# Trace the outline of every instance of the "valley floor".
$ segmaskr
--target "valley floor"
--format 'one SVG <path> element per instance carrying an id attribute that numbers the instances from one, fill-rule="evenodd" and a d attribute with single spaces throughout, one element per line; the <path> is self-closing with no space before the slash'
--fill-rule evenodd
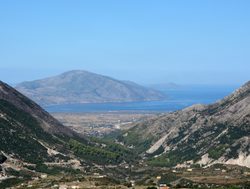
<path id="1" fill-rule="evenodd" d="M 0 188 L 5 188 L 12 185 L 12 189 L 21 188 L 19 189 L 34 188 L 42 188 L 47 189 L 51 188 L 58 189 L 91 189 L 95 188 L 102 189 L 124 189 L 128 188 L 141 189 L 146 189 L 158 186 L 160 184 L 166 184 L 172 188 L 228 188 L 237 189 L 250 187 L 250 169 L 244 167 L 234 166 L 217 165 L 207 168 L 194 168 L 190 169 L 184 168 L 179 169 L 167 168 L 158 168 L 145 166 L 125 168 L 121 166 L 116 166 L 108 168 L 100 167 L 103 172 L 73 173 L 62 173 L 54 175 L 42 173 L 33 176 L 25 181 L 21 181 L 20 177 L 13 178 L 0 182 Z"/>
<path id="2" fill-rule="evenodd" d="M 151 118 L 155 116 L 160 113 L 148 112 L 125 112 L 120 111 L 116 112 L 108 112 L 86 113 L 52 113 L 53 116 L 62 123 L 66 126 L 67 126 L 80 133 L 90 136 L 102 136 L 106 134 L 108 134 L 114 131 L 121 130 L 129 129 L 131 126 L 131 124 L 136 122 L 145 120 L 146 119 Z"/>

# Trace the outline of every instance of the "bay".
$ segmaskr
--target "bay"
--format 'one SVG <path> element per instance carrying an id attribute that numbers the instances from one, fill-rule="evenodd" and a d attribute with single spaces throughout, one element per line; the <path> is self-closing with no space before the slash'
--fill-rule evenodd
<path id="1" fill-rule="evenodd" d="M 96 103 L 74 104 L 53 105 L 44 107 L 48 112 L 70 112 L 74 113 L 89 112 L 103 112 L 126 111 L 139 111 L 144 112 L 142 111 L 148 112 L 146 111 L 155 112 L 167 112 L 179 110 L 194 104 L 208 104 L 213 103 L 223 98 L 233 92 L 238 86 L 226 86 L 196 85 L 188 85 L 170 89 L 161 89 L 161 91 L 165 93 L 168 97 L 166 100 L 158 101 L 129 102 Z"/>

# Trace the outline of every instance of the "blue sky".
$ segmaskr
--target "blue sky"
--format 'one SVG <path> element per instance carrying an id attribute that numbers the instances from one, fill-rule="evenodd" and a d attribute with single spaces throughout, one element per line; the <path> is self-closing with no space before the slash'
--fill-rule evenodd
<path id="1" fill-rule="evenodd" d="M 69 70 L 82 69 L 125 80 L 131 80 L 143 84 L 175 82 L 181 84 L 241 84 L 250 79 L 250 1 L 246 0 L 235 1 L 229 0 L 175 0 L 159 0 L 153 1 L 141 0 L 76 0 L 72 1 L 60 0 L 39 0 L 35 1 L 19 0 L 0 1 L 0 79 L 9 83 L 16 83 L 26 80 L 31 80 L 54 75 Z"/>

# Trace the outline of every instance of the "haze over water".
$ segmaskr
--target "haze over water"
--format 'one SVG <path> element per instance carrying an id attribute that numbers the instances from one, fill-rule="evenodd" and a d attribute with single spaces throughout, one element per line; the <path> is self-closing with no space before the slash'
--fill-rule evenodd
<path id="1" fill-rule="evenodd" d="M 145 112 L 149 111 L 154 112 L 168 112 L 182 109 L 186 107 L 190 106 L 194 104 L 208 104 L 213 103 L 223 98 L 228 95 L 238 87 L 236 86 L 223 86 L 193 85 L 184 86 L 174 89 L 167 89 L 163 91 L 168 97 L 168 99 L 163 101 L 156 101 L 134 102 L 108 103 L 98 103 L 76 104 L 54 105 L 45 107 L 46 110 L 50 112 L 70 112 L 74 113 L 89 112 L 95 112 L 118 111 L 140 111 Z"/>

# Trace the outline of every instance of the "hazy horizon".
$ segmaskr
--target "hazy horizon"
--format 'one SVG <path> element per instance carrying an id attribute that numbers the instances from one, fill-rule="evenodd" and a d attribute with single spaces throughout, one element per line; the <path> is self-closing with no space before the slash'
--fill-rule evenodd
<path id="1" fill-rule="evenodd" d="M 1 19 L 0 42 L 0 79 L 8 83 L 15 84 L 20 82 L 34 80 L 52 76 L 71 70 L 85 70 L 99 74 L 109 76 L 121 80 L 130 80 L 144 85 L 162 83 L 224 85 L 241 85 L 249 80 L 250 66 L 250 58 L 249 54 L 250 46 L 250 27 L 249 23 L 250 15 L 250 1 L 199 1 L 195 0 L 178 2 L 174 1 L 159 1 L 155 2 L 145 1 L 73 1 L 43 1 L 37 2 L 25 0 L 21 1 L 1 1 L 0 11 Z"/>
<path id="2" fill-rule="evenodd" d="M 113 76 L 97 73 L 95 73 L 101 75 L 111 77 L 111 78 L 123 81 L 129 81 L 136 82 L 137 84 L 145 86 L 150 88 L 151 87 L 155 88 L 154 87 L 154 86 L 158 88 L 165 85 L 170 87 L 169 89 L 177 87 L 176 89 L 178 89 L 180 87 L 184 87 L 193 86 L 191 87 L 198 86 L 212 86 L 216 87 L 217 86 L 230 87 L 234 89 L 236 89 L 245 83 L 205 83 L 198 83 L 200 82 L 192 83 L 188 83 L 182 82 L 184 83 L 170 82 L 155 82 L 148 83 L 142 82 L 138 82 L 131 80 L 127 79 L 123 80 L 118 78 L 112 77 Z M 94 73 L 88 70 L 78 69 L 79 70 L 74 69 L 76 70 L 68 70 L 64 72 L 61 72 L 49 75 L 46 75 L 39 77 L 31 79 L 16 81 L 18 82 L 9 82 L 5 80 L 1 80 L 4 82 L 8 83 L 8 84 L 13 86 L 13 87 L 23 82 L 35 81 L 36 80 L 46 79 L 51 77 L 55 77 L 61 74 L 72 71 L 85 71 L 89 72 Z M 177 86 L 174 86 L 175 84 Z M 173 86 L 171 86 L 172 84 Z"/>

